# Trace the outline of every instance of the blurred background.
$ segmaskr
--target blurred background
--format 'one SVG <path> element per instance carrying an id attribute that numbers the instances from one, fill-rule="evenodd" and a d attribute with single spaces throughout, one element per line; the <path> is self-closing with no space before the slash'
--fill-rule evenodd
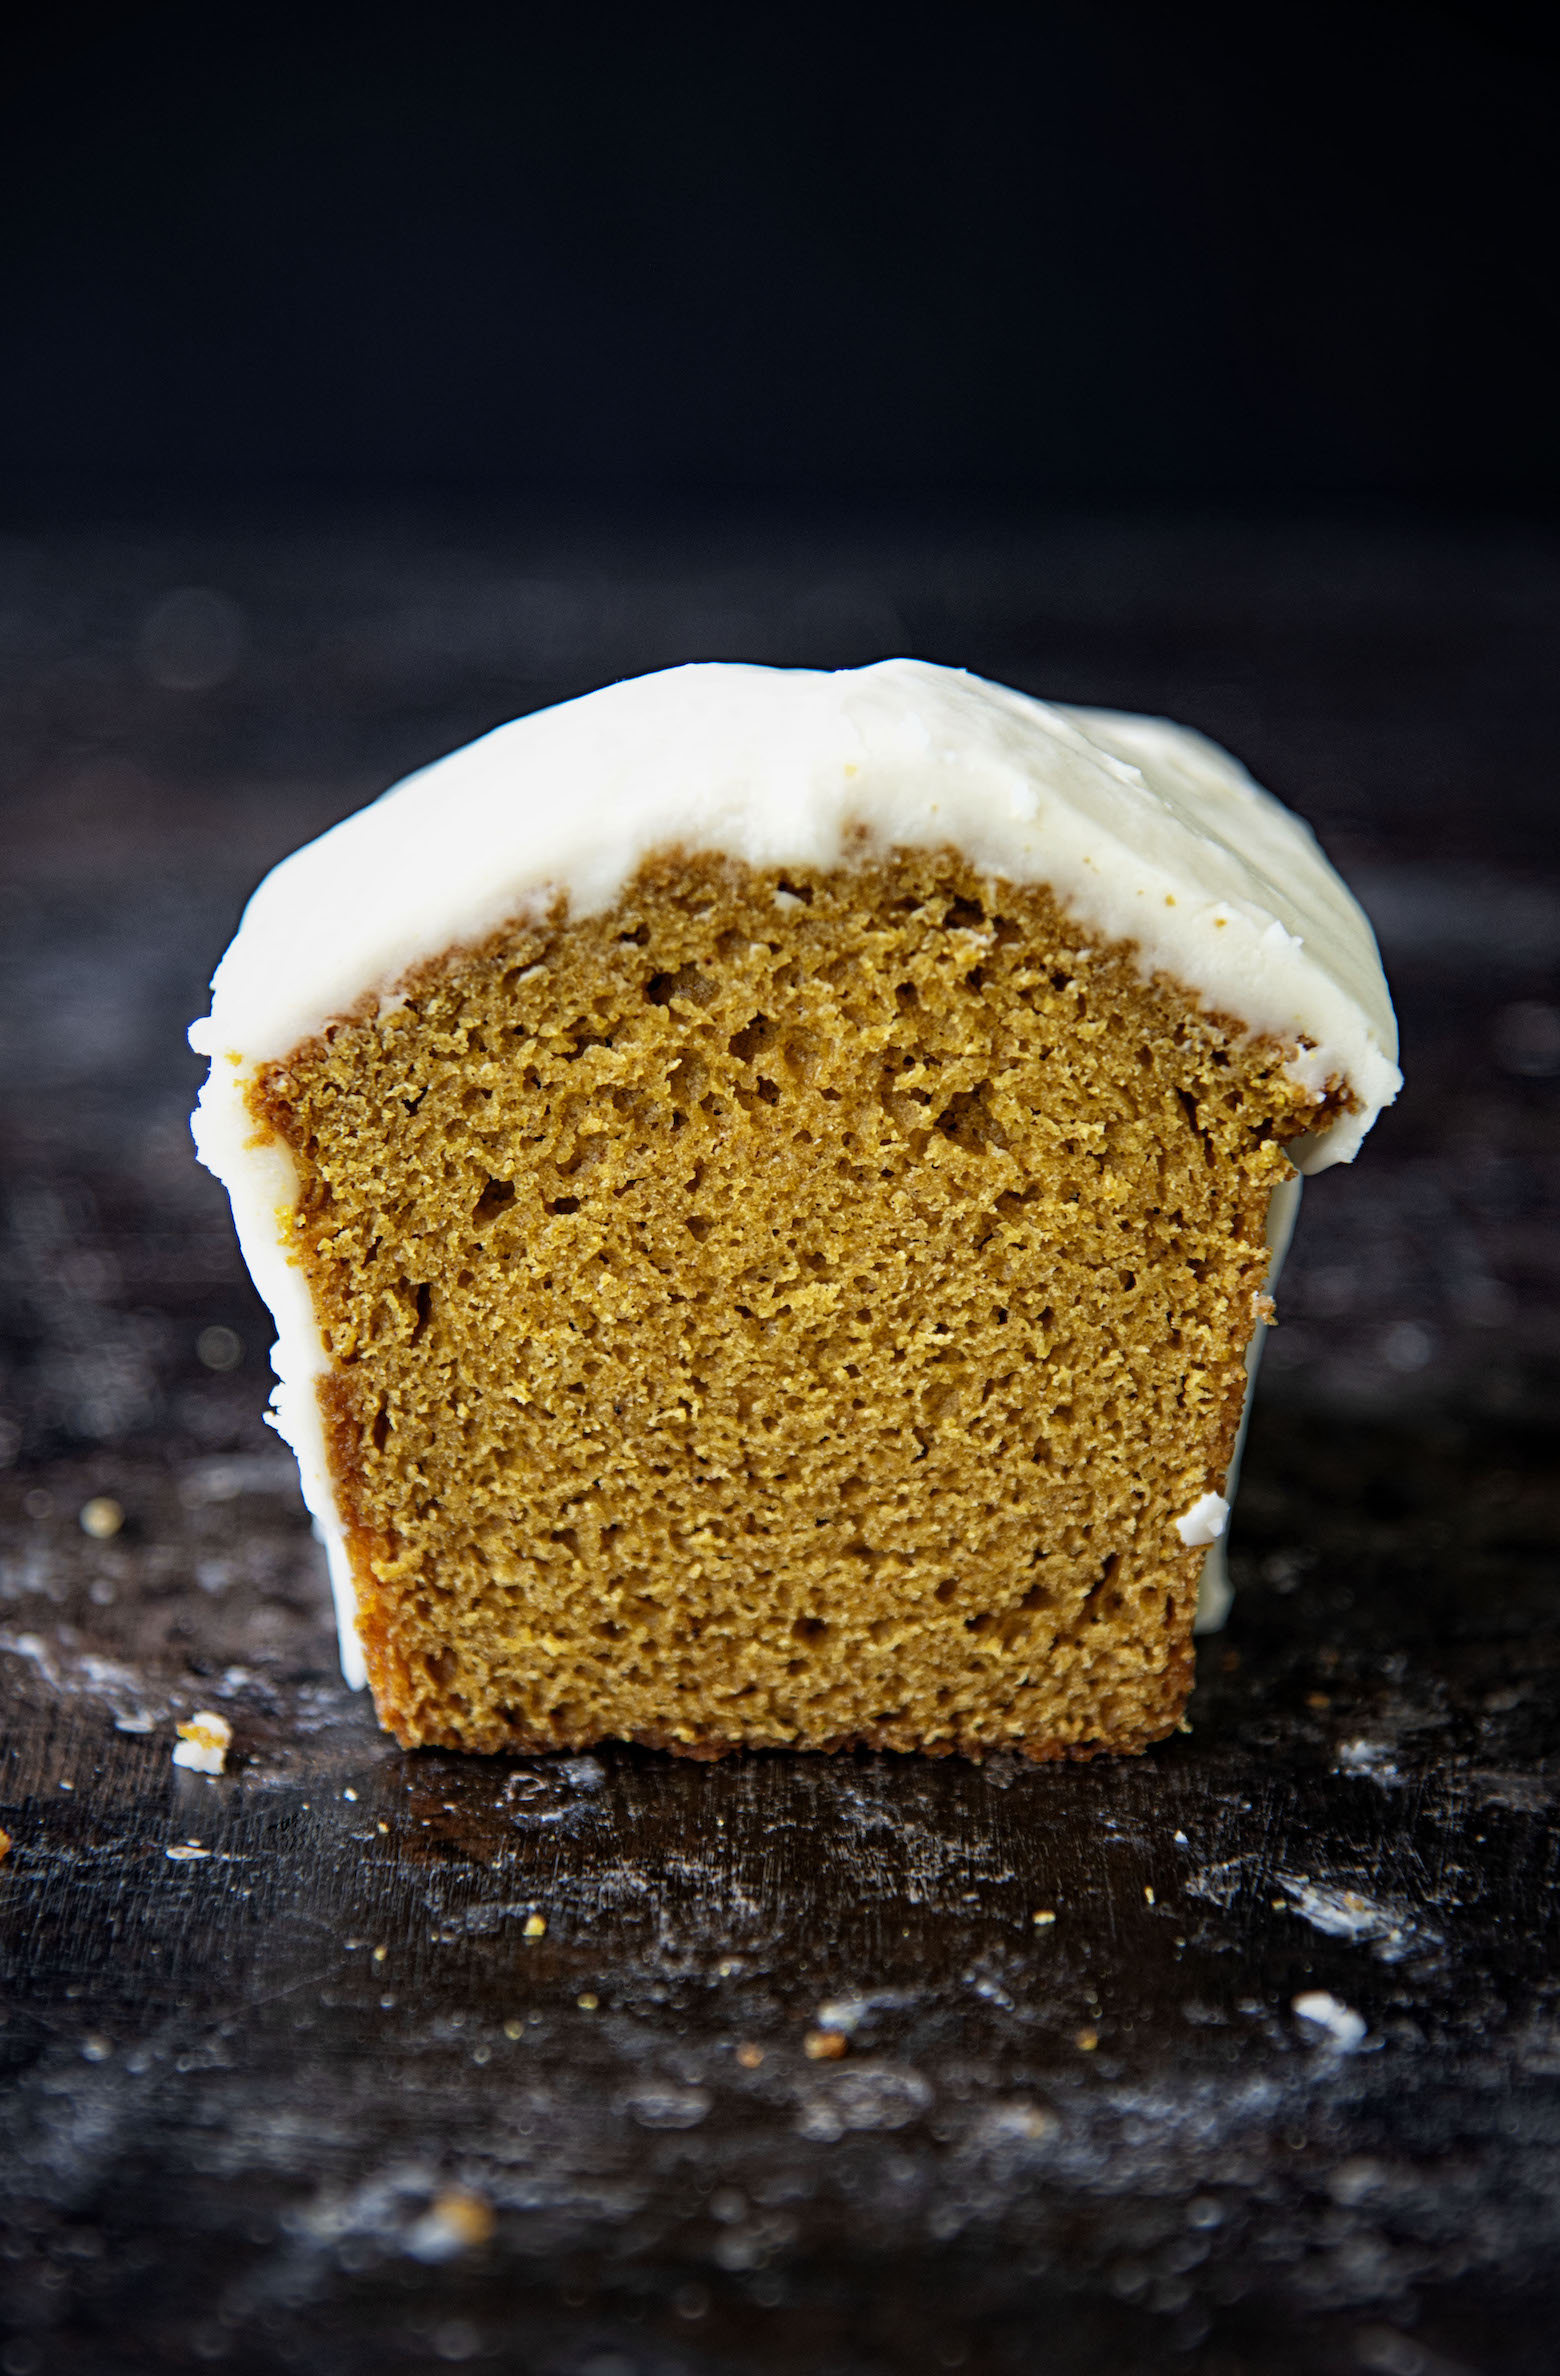
<path id="1" fill-rule="evenodd" d="M 1553 26 L 1503 5 L 1074 6 L 931 11 L 530 7 L 102 8 L 64 3 L 12 30 L 0 126 L 0 782 L 5 812 L 3 1126 L 10 1185 L 0 1460 L 84 1462 L 87 1484 L 136 1456 L 259 1455 L 268 1332 L 185 1130 L 199 1071 L 182 1038 L 246 895 L 268 864 L 409 769 L 503 718 L 618 676 L 697 657 L 841 666 L 907 650 L 1064 698 L 1173 713 L 1225 741 L 1314 824 L 1373 912 L 1403 1012 L 1409 1092 L 1358 1168 L 1314 1187 L 1268 1360 L 1273 1407 L 1547 1423 L 1558 1343 L 1560 855 L 1555 833 L 1559 587 L 1552 175 L 1557 61 Z"/>
<path id="2" fill-rule="evenodd" d="M 16 503 L 263 493 L 310 504 L 442 494 L 624 504 L 1020 504 L 1517 505 L 1554 498 L 1553 27 L 1499 0 L 1291 6 L 1157 8 L 1122 2 L 953 9 L 498 7 L 98 7 L 62 0 L 12 32 L 3 148 L 6 362 L 0 447 Z"/>

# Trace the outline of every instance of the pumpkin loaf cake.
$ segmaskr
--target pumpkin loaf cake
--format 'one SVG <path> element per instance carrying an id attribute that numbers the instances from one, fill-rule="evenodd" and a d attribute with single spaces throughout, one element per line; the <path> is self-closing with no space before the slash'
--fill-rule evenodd
<path id="1" fill-rule="evenodd" d="M 622 1738 L 703 1757 L 743 1745 L 1075 1755 L 1140 1748 L 1174 1728 L 1187 1698 L 1200 1571 L 1222 1529 L 1251 1356 L 1296 1172 L 1348 1159 L 1398 1083 L 1392 1013 L 1368 924 L 1304 828 L 1207 741 L 1158 721 L 1050 706 L 951 670 L 901 660 L 841 674 L 698 665 L 619 685 L 503 728 L 406 783 L 281 865 L 255 894 L 192 1040 L 212 1061 L 195 1128 L 278 1324 L 276 1411 L 331 1557 L 346 1668 L 402 1743 L 530 1751 Z"/>

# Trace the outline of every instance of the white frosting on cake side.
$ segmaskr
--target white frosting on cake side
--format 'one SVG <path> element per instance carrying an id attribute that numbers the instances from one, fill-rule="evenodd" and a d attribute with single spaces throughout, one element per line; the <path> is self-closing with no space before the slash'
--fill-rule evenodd
<path id="1" fill-rule="evenodd" d="M 1204 1634 L 1222 1630 L 1235 1596 L 1229 1570 L 1227 1537 L 1222 1528 L 1208 1550 L 1201 1572 L 1194 1632 Z M 1297 1223 L 1304 1182 L 1300 1177 L 1279 1183 L 1270 1196 L 1266 1224 L 1266 1236 L 1271 1258 L 1263 1292 L 1271 1303 Z M 1253 1332 L 1245 1355 L 1246 1383 L 1236 1439 L 1223 1490 L 1227 1511 L 1235 1503 L 1246 1440 L 1249 1430 L 1257 1378 L 1267 1330 L 1260 1310 L 1254 1314 Z"/>
<path id="2" fill-rule="evenodd" d="M 952 669 L 901 659 L 838 674 L 704 663 L 625 682 L 502 727 L 406 781 L 278 866 L 256 892 L 213 981 L 212 1011 L 189 1035 L 212 1065 L 193 1126 L 200 1157 L 228 1186 L 245 1259 L 277 1322 L 275 1422 L 298 1455 L 303 1488 L 330 1551 L 348 1680 L 363 1681 L 351 1582 L 328 1476 L 316 1385 L 327 1366 L 303 1276 L 285 1250 L 282 1223 L 297 1195 L 289 1158 L 258 1139 L 245 1102 L 255 1075 L 372 993 L 391 995 L 410 967 L 565 898 L 576 916 L 609 909 L 646 857 L 665 847 L 726 854 L 758 866 L 835 867 L 872 848 L 956 846 L 983 875 L 1046 886 L 1086 929 L 1136 945 L 1144 971 L 1169 974 L 1212 1010 L 1294 1046 L 1289 1070 L 1321 1100 L 1330 1081 L 1347 1082 L 1358 1110 L 1289 1149 L 1305 1172 L 1348 1160 L 1398 1086 L 1395 1021 L 1369 924 L 1308 830 L 1213 743 L 1165 721 L 1050 705 Z"/>

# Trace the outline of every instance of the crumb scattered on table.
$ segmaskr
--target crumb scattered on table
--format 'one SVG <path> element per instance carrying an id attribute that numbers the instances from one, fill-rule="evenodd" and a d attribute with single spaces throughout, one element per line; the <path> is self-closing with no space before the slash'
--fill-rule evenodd
<path id="1" fill-rule="evenodd" d="M 430 2264 L 446 2261 L 489 2240 L 495 2224 L 492 2207 L 484 2197 L 465 2189 L 455 2188 L 443 2192 L 410 2230 L 405 2244 L 412 2256 Z"/>
<path id="2" fill-rule="evenodd" d="M 1351 2053 L 1363 2042 L 1367 2034 L 1367 2023 L 1358 2013 L 1325 1991 L 1309 1991 L 1296 1996 L 1292 2001 L 1292 2009 L 1298 2017 L 1322 2031 L 1336 2050 L 1342 2053 Z"/>
<path id="3" fill-rule="evenodd" d="M 221 1775 L 232 1739 L 232 1727 L 224 1717 L 212 1711 L 199 1711 L 188 1721 L 177 1726 L 179 1740 L 171 1755 L 176 1766 L 213 1776 Z"/>

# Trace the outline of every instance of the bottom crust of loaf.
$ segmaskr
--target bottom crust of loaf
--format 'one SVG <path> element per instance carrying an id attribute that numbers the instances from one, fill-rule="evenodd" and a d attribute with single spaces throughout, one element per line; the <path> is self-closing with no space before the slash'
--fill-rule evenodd
<path id="1" fill-rule="evenodd" d="M 1100 1739 L 1076 1740 L 1053 1737 L 986 1739 L 955 1736 L 917 1737 L 898 1727 L 869 1726 L 852 1732 L 788 1741 L 698 1733 L 686 1737 L 665 1726 L 646 1726 L 617 1736 L 588 1727 L 569 1735 L 506 1726 L 464 1727 L 439 1733 L 418 1722 L 404 1728 L 382 1701 L 380 1715 L 403 1748 L 441 1748 L 488 1755 L 529 1756 L 560 1754 L 597 1748 L 613 1741 L 703 1763 L 717 1762 L 733 1755 L 784 1748 L 794 1752 L 824 1754 L 864 1751 L 964 1758 L 978 1764 L 995 1755 L 1017 1755 L 1029 1763 L 1088 1762 L 1101 1755 L 1134 1755 L 1184 1727 L 1184 1712 L 1194 1680 L 1194 1660 L 1189 1653 L 1177 1660 L 1166 1680 L 1163 1708 L 1138 1726 Z"/>

